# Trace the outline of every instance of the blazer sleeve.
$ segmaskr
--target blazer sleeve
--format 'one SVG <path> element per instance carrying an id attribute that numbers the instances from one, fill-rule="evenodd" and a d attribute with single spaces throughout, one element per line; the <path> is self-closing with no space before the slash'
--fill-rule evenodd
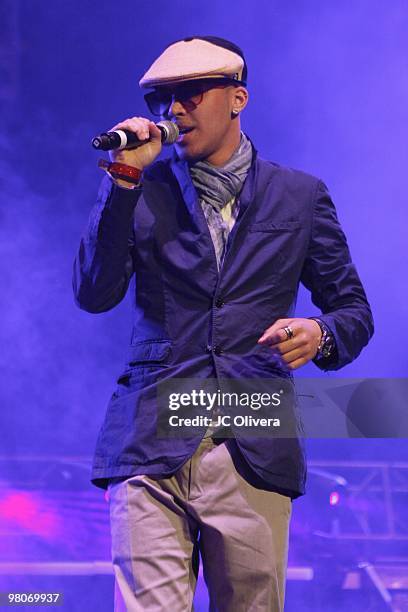
<path id="1" fill-rule="evenodd" d="M 355 266 L 352 262 L 345 235 L 339 223 L 334 205 L 326 186 L 322 181 L 318 181 L 313 204 L 313 218 L 310 242 L 300 281 L 310 290 L 312 301 L 323 313 L 318 317 L 324 321 L 334 335 L 336 348 L 332 356 L 315 362 L 321 370 L 337 370 L 354 360 L 368 342 L 374 331 L 373 316 L 365 292 Z"/>
<path id="2" fill-rule="evenodd" d="M 132 248 L 134 244 L 133 219 L 133 213 L 142 189 L 127 190 L 118 186 L 106 175 L 102 181 L 99 191 L 97 201 L 90 214 L 88 224 L 80 241 L 79 248 L 74 260 L 73 273 L 73 289 L 75 301 L 80 308 L 92 313 L 100 313 L 110 310 L 122 300 L 126 293 L 129 283 L 134 271 L 133 267 Z"/>

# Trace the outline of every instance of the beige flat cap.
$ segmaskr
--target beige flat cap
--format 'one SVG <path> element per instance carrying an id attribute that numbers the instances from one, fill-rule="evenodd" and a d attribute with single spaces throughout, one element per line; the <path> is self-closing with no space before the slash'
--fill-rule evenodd
<path id="1" fill-rule="evenodd" d="M 245 74 L 243 79 L 244 67 L 246 73 L 246 66 L 243 57 L 222 45 L 197 37 L 175 42 L 167 47 L 164 51 L 154 62 L 143 76 L 139 82 L 140 87 L 145 88 L 198 79 L 207 78 L 228 77 L 240 81 L 245 80 Z M 213 40 L 225 41 L 214 37 L 206 37 Z"/>

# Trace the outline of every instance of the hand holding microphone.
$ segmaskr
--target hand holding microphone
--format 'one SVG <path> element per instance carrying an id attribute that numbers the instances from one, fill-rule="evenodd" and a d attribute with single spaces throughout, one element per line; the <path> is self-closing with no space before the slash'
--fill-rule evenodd
<path id="1" fill-rule="evenodd" d="M 162 143 L 167 144 L 172 144 L 177 140 L 179 132 L 177 127 L 173 122 L 167 121 L 160 122 L 157 126 L 154 122 L 142 117 L 132 117 L 116 125 L 107 133 L 94 138 L 92 144 L 96 149 L 105 150 L 109 150 L 109 155 L 112 162 L 119 162 L 143 170 L 147 165 L 151 164 L 161 151 Z"/>

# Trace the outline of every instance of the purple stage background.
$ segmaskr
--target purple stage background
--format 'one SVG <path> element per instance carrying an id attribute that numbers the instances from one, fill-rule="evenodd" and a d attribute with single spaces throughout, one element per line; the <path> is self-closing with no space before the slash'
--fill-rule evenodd
<path id="1" fill-rule="evenodd" d="M 408 360 L 405 342 L 407 319 L 407 230 L 406 193 L 408 122 L 408 7 L 405 1 L 356 3 L 281 1 L 134 2 L 3 0 L 0 9 L 3 30 L 0 51 L 1 162 L 0 246 L 2 269 L 1 326 L 2 408 L 0 422 L 2 432 L 0 522 L 13 520 L 13 498 L 6 492 L 32 477 L 33 460 L 49 466 L 62 458 L 83 458 L 83 479 L 87 481 L 86 469 L 115 379 L 122 367 L 130 331 L 130 303 L 127 297 L 115 310 L 98 316 L 82 312 L 74 305 L 71 287 L 72 262 L 102 175 L 96 166 L 99 155 L 90 146 L 91 137 L 124 118 L 146 113 L 137 80 L 167 43 L 191 34 L 212 34 L 231 39 L 243 47 L 248 65 L 250 102 L 242 117 L 243 130 L 250 136 L 262 157 L 318 175 L 328 185 L 374 313 L 375 337 L 356 362 L 336 373 L 322 374 L 312 365 L 302 369 L 301 375 L 332 377 L 407 377 Z M 408 461 L 406 440 L 348 440 L 308 440 L 307 445 L 310 461 Z M 310 316 L 316 312 L 306 292 L 300 291 L 297 316 Z M 37 514 L 17 496 L 21 527 L 29 531 L 24 503 L 33 521 Z M 299 606 L 288 583 L 288 612 L 307 609 Z M 9 561 L 14 539 L 10 536 L 2 560 Z M 35 534 L 39 537 L 55 526 L 51 519 Z M 43 560 L 56 561 L 50 541 Z M 293 519 L 307 501 L 303 498 L 295 502 Z M 322 610 L 342 610 L 342 604 L 326 604 Z M 296 533 L 292 538 L 292 549 L 296 551 Z M 75 527 L 66 537 L 76 538 Z M 309 610 L 321 610 L 318 602 Z"/>

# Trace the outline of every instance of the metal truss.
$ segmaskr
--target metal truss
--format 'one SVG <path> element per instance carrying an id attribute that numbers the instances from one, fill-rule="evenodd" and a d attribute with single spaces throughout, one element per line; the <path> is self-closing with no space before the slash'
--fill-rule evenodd
<path id="1" fill-rule="evenodd" d="M 408 502 L 408 462 L 352 461 L 309 461 L 309 473 L 321 476 L 325 473 L 326 479 L 331 480 L 331 489 L 338 492 L 340 501 L 334 511 L 330 530 L 318 534 L 326 537 L 350 540 L 383 541 L 403 541 L 408 540 L 408 523 L 406 519 Z"/>

